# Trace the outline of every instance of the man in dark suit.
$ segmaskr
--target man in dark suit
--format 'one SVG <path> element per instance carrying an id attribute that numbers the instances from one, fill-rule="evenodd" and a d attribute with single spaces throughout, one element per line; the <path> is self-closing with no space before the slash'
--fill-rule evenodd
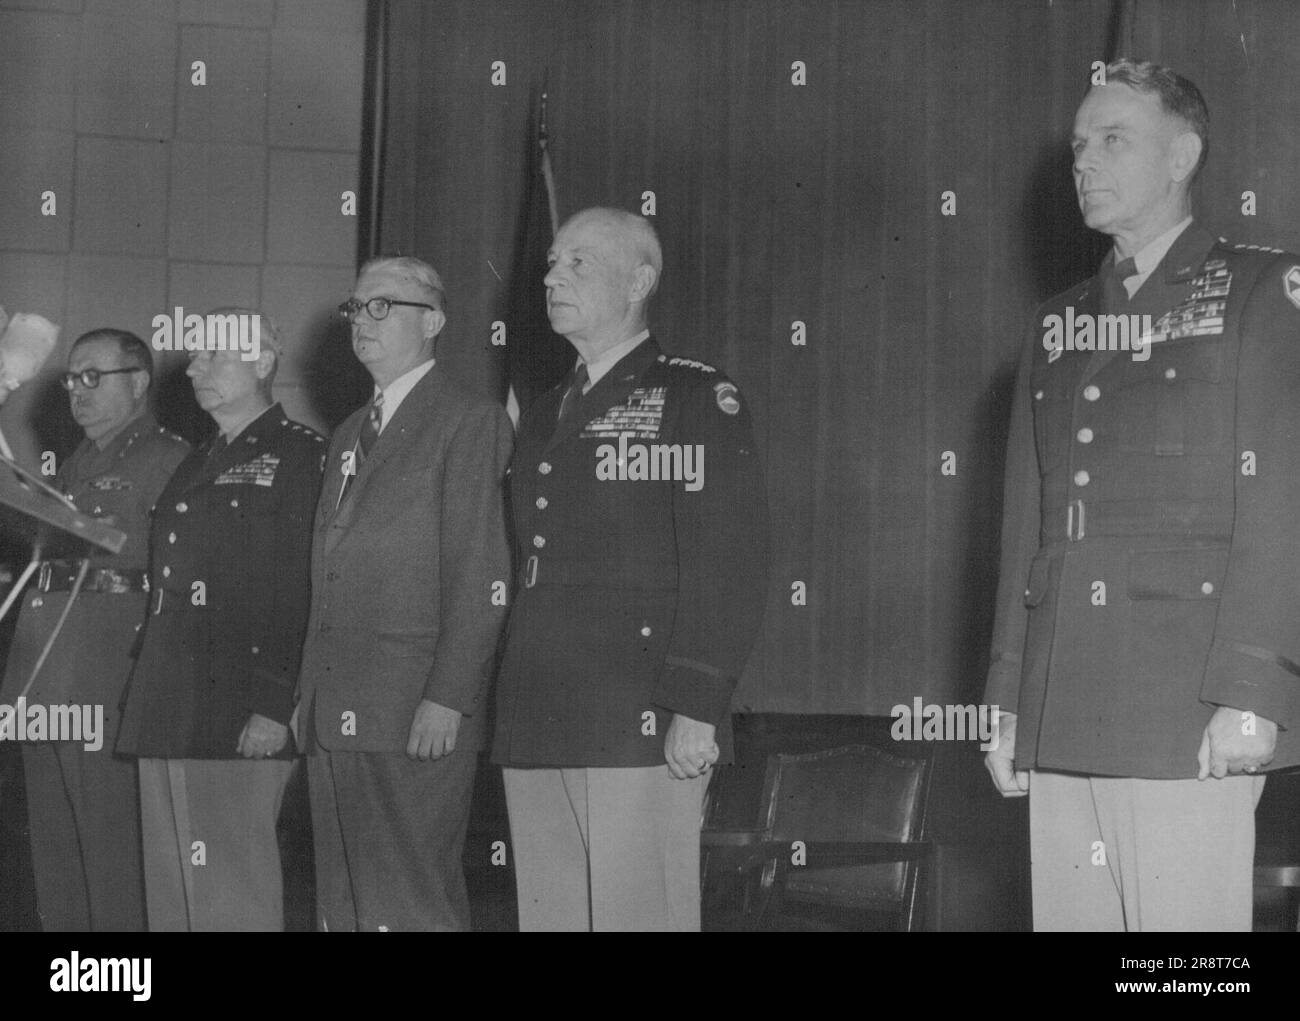
<path id="1" fill-rule="evenodd" d="M 1003 706 L 1000 742 L 986 760 L 1001 793 L 1029 796 L 1036 929 L 1250 930 L 1255 807 L 1264 782 L 1258 771 L 1300 763 L 1300 534 L 1294 515 L 1300 503 L 1300 258 L 1264 249 L 1231 247 L 1192 221 L 1189 187 L 1206 154 L 1208 114 L 1196 86 L 1165 68 L 1121 59 L 1087 94 L 1074 120 L 1074 176 L 1085 223 L 1115 240 L 1097 276 L 1048 301 L 1034 317 L 1017 378 L 1007 456 L 1001 570 L 987 702 Z M 1149 340 L 1128 350 L 1094 348 L 1106 316 L 1148 317 Z M 1058 326 L 1076 323 L 1068 340 Z"/>
<path id="2" fill-rule="evenodd" d="M 546 282 L 550 324 L 573 344 L 579 358 L 566 381 L 530 406 L 522 419 L 511 476 L 520 580 L 499 678 L 494 761 L 504 766 L 522 930 L 699 930 L 699 819 L 710 766 L 731 756 L 730 697 L 759 627 L 765 602 L 766 494 L 747 409 L 733 383 L 711 365 L 663 355 L 646 327 L 646 306 L 660 279 L 660 245 L 648 220 L 616 209 L 589 209 L 570 218 L 554 239 Z"/>
<path id="3" fill-rule="evenodd" d="M 311 518 L 320 488 L 325 440 L 315 432 L 289 419 L 271 394 L 280 345 L 272 323 L 261 316 L 259 357 L 247 361 L 239 350 L 191 352 L 188 370 L 198 404 L 214 419 L 219 433 L 184 460 L 159 498 L 152 527 L 149 611 L 128 691 L 118 751 L 138 757 L 149 928 L 154 931 L 277 931 L 283 929 L 283 896 L 276 822 L 293 761 L 288 729 L 301 642 L 307 620 Z M 226 315 L 256 315 L 236 308 Z"/>
<path id="4" fill-rule="evenodd" d="M 433 268 L 414 258 L 377 259 L 363 266 L 351 299 L 339 309 L 351 325 L 353 350 L 374 379 L 374 398 L 340 425 L 331 444 L 313 539 L 312 610 L 302 665 L 298 725 L 308 752 L 320 926 L 326 930 L 466 930 L 471 922 L 461 860 L 477 756 L 483 741 L 483 699 L 505 611 L 510 571 L 505 537 L 502 482 L 512 443 L 511 425 L 501 406 L 463 391 L 434 362 L 435 339 L 445 324 L 443 287 Z"/>
<path id="5" fill-rule="evenodd" d="M 145 609 L 149 514 L 166 481 L 189 448 L 183 440 L 159 426 L 147 406 L 154 363 L 147 344 L 128 331 L 101 328 L 74 341 L 63 382 L 68 390 L 72 414 L 86 438 L 60 466 L 52 484 L 72 498 L 78 509 L 127 533 L 121 553 L 94 552 L 88 576 L 50 653 L 26 696 L 26 705 L 78 705 L 102 707 L 103 727 L 93 748 L 82 742 L 27 743 L 23 750 L 38 909 L 44 931 L 143 931 L 145 925 L 144 883 L 138 830 L 139 806 L 134 763 L 113 754 L 120 721 L 119 704 L 132 662 L 129 653 Z M 8 659 L 0 702 L 15 706 L 63 609 L 79 565 L 73 561 L 44 561 L 33 588 L 25 598 Z"/>

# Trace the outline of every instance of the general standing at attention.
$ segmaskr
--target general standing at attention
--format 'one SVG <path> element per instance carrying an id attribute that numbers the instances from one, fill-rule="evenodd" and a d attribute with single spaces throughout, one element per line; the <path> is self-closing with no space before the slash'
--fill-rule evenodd
<path id="1" fill-rule="evenodd" d="M 579 357 L 567 380 L 528 408 L 521 422 L 511 481 L 519 579 L 499 681 L 493 760 L 503 766 L 514 854 L 521 930 L 698 930 L 701 805 L 712 765 L 731 756 L 730 698 L 761 623 L 766 591 L 767 521 L 765 488 L 747 406 L 733 383 L 711 365 L 664 355 L 646 327 L 647 306 L 663 268 L 659 240 L 647 219 L 619 210 L 597 208 L 572 216 L 554 238 L 545 282 L 551 326 L 572 343 Z"/>
<path id="2" fill-rule="evenodd" d="M 1195 85 L 1164 67 L 1120 59 L 1084 97 L 1073 124 L 1074 179 L 1085 224 L 1115 241 L 1096 275 L 1044 304 L 1031 324 L 1016 383 L 1007 453 L 1000 577 L 987 701 L 1014 710 L 1001 717 L 1001 741 L 985 761 L 1003 795 L 1029 795 L 1034 926 L 1046 930 L 1251 930 L 1255 807 L 1265 781 L 1260 771 L 1300 764 L 1300 288 L 1300 257 L 1272 250 L 1228 245 L 1194 220 L 1188 190 L 1208 151 L 1208 111 Z M 1054 320 L 1104 324 L 1096 316 L 1149 317 L 1150 335 L 1136 350 L 1070 350 Z"/>
<path id="3" fill-rule="evenodd" d="M 60 466 L 52 484 L 72 498 L 78 509 L 126 533 L 128 539 L 119 554 L 94 552 L 85 582 L 58 637 L 26 697 L 27 705 L 92 705 L 103 709 L 103 726 L 96 749 L 79 742 L 27 743 L 23 749 L 38 910 L 44 931 L 144 931 L 145 923 L 144 887 L 138 826 L 139 804 L 134 762 L 113 754 L 120 721 L 119 706 L 132 662 L 129 654 L 145 611 L 149 515 L 164 485 L 189 448 L 183 440 L 160 427 L 147 407 L 154 365 L 149 347 L 137 336 L 124 330 L 98 329 L 75 340 L 62 381 L 68 391 L 72 416 L 86 438 Z M 8 660 L 0 702 L 15 705 L 65 605 L 79 565 L 75 561 L 45 560 L 22 609 Z"/>
<path id="4" fill-rule="evenodd" d="M 138 757 L 149 927 L 153 931 L 277 931 L 283 928 L 282 878 L 275 827 L 294 752 L 288 729 L 308 608 L 311 519 L 320 488 L 325 446 L 322 436 L 288 418 L 271 393 L 281 345 L 270 319 L 260 316 L 260 355 L 247 361 L 240 350 L 192 352 L 188 370 L 198 404 L 213 418 L 219 432 L 182 463 L 159 499 L 152 528 L 149 611 L 125 708 L 119 751 Z M 232 309 L 218 315 L 255 315 L 250 310 Z"/>
<path id="5" fill-rule="evenodd" d="M 327 930 L 468 930 L 469 904 L 461 859 L 478 756 L 484 740 L 484 700 L 506 609 L 510 570 L 504 527 L 503 479 L 512 446 L 511 425 L 502 406 L 460 387 L 435 361 L 435 340 L 446 322 L 443 285 L 433 268 L 416 258 L 374 259 L 361 268 L 351 299 L 339 309 L 351 326 L 353 351 L 374 380 L 374 396 L 335 430 L 315 525 L 312 559 L 312 613 L 303 657 L 297 725 L 308 753 L 320 928 Z"/>

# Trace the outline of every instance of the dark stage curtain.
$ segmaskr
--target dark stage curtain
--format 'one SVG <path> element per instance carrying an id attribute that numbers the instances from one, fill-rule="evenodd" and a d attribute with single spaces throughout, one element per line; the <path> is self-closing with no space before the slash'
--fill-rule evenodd
<path id="1" fill-rule="evenodd" d="M 765 631 L 742 684 L 737 707 L 756 711 L 887 714 L 895 703 L 972 701 L 982 688 L 997 558 L 1002 453 L 1013 363 L 1033 305 L 1092 270 L 1106 245 L 1080 227 L 1069 169 L 1067 135 L 1092 62 L 1124 49 L 1169 62 L 1203 85 L 1215 116 L 1210 165 L 1201 188 L 1203 216 L 1242 239 L 1300 243 L 1296 228 L 1297 8 L 1286 3 L 1140 3 L 961 0 L 900 2 L 395 0 L 388 5 L 387 103 L 379 247 L 428 257 L 445 276 L 450 320 L 438 356 L 470 384 L 501 394 L 506 357 L 491 342 L 494 322 L 520 321 L 516 268 L 526 224 L 537 98 L 545 78 L 560 218 L 590 204 L 639 208 L 652 190 L 667 264 L 651 323 L 666 350 L 723 366 L 754 406 L 777 539 Z M 1259 190 L 1259 218 L 1242 220 L 1240 193 Z M 806 344 L 791 344 L 795 321 L 805 324 Z M 807 605 L 794 605 L 792 586 L 806 585 Z M 505 85 L 492 84 L 495 61 L 504 63 Z M 955 215 L 943 215 L 944 192 L 954 193 Z M 942 474 L 945 451 L 955 456 L 955 474 Z M 791 83 L 801 60 L 807 84 Z"/>

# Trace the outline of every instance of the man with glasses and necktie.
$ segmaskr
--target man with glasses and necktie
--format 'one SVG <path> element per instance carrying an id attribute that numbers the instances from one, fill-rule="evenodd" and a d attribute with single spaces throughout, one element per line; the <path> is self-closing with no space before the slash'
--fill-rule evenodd
<path id="1" fill-rule="evenodd" d="M 152 524 L 149 606 L 123 713 L 118 751 L 138 758 L 148 918 L 150 931 L 280 931 L 283 927 L 283 904 L 276 822 L 293 761 L 288 726 L 308 606 L 310 528 L 323 470 L 324 437 L 289 418 L 271 394 L 282 344 L 270 318 L 248 309 L 222 309 L 212 314 L 253 317 L 260 340 L 258 357 L 249 361 L 236 349 L 190 351 L 187 371 L 198 404 L 216 423 L 216 435 L 185 458 L 159 497 Z"/>
<path id="2" fill-rule="evenodd" d="M 130 653 L 146 606 L 149 514 L 170 475 L 187 453 L 188 444 L 159 425 L 147 406 L 154 366 L 149 346 L 131 332 L 99 328 L 75 340 L 61 381 L 68 392 L 71 414 L 86 436 L 70 456 L 57 464 L 53 485 L 68 495 L 79 509 L 125 532 L 128 538 L 120 553 L 93 552 L 88 575 L 46 662 L 25 697 L 28 705 L 102 705 L 105 724 L 99 748 L 88 749 L 80 742 L 26 743 L 23 754 L 38 911 L 44 931 L 142 931 L 145 927 L 145 903 L 139 832 L 139 799 L 134 763 L 113 752 L 120 724 L 119 704 L 132 664 Z M 0 702 L 14 705 L 65 605 L 79 565 L 71 560 L 45 560 L 24 602 L 6 667 Z"/>
<path id="3" fill-rule="evenodd" d="M 308 756 L 315 852 L 319 926 L 324 930 L 467 930 L 471 920 L 461 858 L 478 755 L 484 740 L 484 696 L 505 612 L 510 577 L 502 483 L 514 439 L 503 407 L 458 385 L 435 361 L 435 341 L 446 322 L 443 286 L 434 268 L 416 258 L 375 258 L 362 267 L 351 297 L 339 310 L 350 326 L 353 351 L 374 380 L 374 396 L 334 431 L 313 537 L 311 616 L 304 648 L 296 726 Z"/>
<path id="4" fill-rule="evenodd" d="M 1115 241 L 1096 276 L 1049 300 L 1035 315 L 1017 374 L 1007 452 L 1000 579 L 986 702 L 1002 707 L 999 741 L 985 761 L 1002 795 L 1029 797 L 1034 927 L 1041 930 L 1250 931 L 1256 806 L 1267 769 L 1300 764 L 1300 442 L 1300 258 L 1270 248 L 1230 246 L 1193 220 L 1190 188 L 1208 150 L 1208 111 L 1197 86 L 1165 67 L 1121 59 L 1087 92 L 1074 119 L 1073 174 L 1084 223 Z M 1115 316 L 1152 324 L 1142 345 L 1095 344 Z M 1067 318 L 1098 325 L 1088 349 L 1049 341 L 1047 325 Z"/>

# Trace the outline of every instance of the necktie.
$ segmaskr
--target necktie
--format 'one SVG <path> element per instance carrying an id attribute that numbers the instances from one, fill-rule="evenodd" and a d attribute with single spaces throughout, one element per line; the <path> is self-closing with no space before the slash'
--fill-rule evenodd
<path id="1" fill-rule="evenodd" d="M 373 399 L 366 416 L 361 425 L 356 450 L 356 456 L 348 466 L 350 470 L 345 473 L 336 504 L 336 508 L 340 505 L 359 469 L 361 462 L 365 460 L 379 435 L 382 418 L 383 395 L 381 390 Z"/>
<path id="2" fill-rule="evenodd" d="M 219 457 L 228 445 L 228 441 L 223 433 L 219 433 L 213 442 L 208 456 L 211 458 Z"/>
<path id="3" fill-rule="evenodd" d="M 1133 258 L 1126 258 L 1116 262 L 1103 283 L 1103 293 L 1107 306 L 1111 310 L 1117 310 L 1125 308 L 1131 300 L 1124 281 L 1138 273 L 1135 262 Z"/>
<path id="4" fill-rule="evenodd" d="M 382 421 L 383 394 L 381 390 L 375 397 L 372 402 L 366 418 L 362 424 L 358 440 L 361 458 L 368 456 L 379 434 Z"/>
<path id="5" fill-rule="evenodd" d="M 573 374 L 573 379 L 566 391 L 559 411 L 558 424 L 562 426 L 575 416 L 578 405 L 583 394 L 583 390 L 589 378 L 586 363 L 580 361 Z"/>

